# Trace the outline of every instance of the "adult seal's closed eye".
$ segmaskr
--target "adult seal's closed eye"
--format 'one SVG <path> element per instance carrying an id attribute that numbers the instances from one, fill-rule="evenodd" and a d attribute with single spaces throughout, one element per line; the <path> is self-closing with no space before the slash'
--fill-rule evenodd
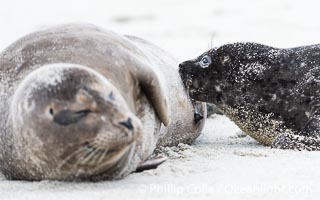
<path id="1" fill-rule="evenodd" d="M 195 59 L 184 62 L 180 64 L 180 74 L 185 84 L 189 89 L 190 97 L 199 101 L 214 103 L 246 133 L 262 143 L 273 147 L 285 149 L 310 150 L 320 150 L 320 113 L 319 109 L 320 101 L 320 45 L 307 46 L 285 49 L 276 48 L 254 43 L 236 43 L 220 46 L 222 47 L 212 49 L 204 53 Z"/>
<path id="2" fill-rule="evenodd" d="M 72 181 L 77 180 L 105 180 L 122 178 L 132 172 L 154 168 L 163 162 L 164 158 L 154 157 L 152 154 L 157 145 L 174 145 L 180 143 L 191 143 L 201 132 L 205 120 L 201 120 L 196 123 L 194 118 L 195 108 L 188 97 L 178 73 L 178 64 L 171 56 L 153 44 L 132 36 L 124 36 L 90 25 L 73 24 L 55 27 L 30 34 L 17 41 L 0 54 L 0 135 L 0 169 L 5 176 L 12 179 L 35 180 L 47 179 Z M 203 104 L 197 104 L 199 114 L 205 115 Z"/>

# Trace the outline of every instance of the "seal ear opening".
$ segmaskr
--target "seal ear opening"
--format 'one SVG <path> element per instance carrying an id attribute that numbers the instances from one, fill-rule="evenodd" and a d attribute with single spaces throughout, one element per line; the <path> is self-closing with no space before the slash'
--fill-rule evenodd
<path id="1" fill-rule="evenodd" d="M 138 74 L 138 78 L 140 85 L 142 89 L 145 93 L 147 97 L 150 101 L 154 108 L 156 113 L 158 116 L 161 122 L 167 127 L 170 123 L 169 113 L 168 108 L 167 99 L 160 82 L 155 72 L 145 67 L 144 69 L 140 70 Z"/>

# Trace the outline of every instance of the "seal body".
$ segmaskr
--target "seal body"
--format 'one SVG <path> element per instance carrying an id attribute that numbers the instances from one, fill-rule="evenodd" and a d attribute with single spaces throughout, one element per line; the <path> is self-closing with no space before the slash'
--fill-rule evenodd
<path id="1" fill-rule="evenodd" d="M 180 64 L 180 73 L 185 83 L 189 88 L 191 98 L 201 101 L 214 103 L 246 133 L 265 145 L 270 145 L 274 147 L 286 149 L 311 150 L 320 150 L 320 128 L 319 113 L 318 109 L 320 101 L 320 45 L 306 46 L 287 49 L 281 49 L 254 43 L 236 43 L 234 44 L 229 44 L 209 50 L 194 60 L 187 61 Z"/>
<path id="2" fill-rule="evenodd" d="M 200 134 L 205 120 L 195 121 L 195 112 L 205 115 L 205 107 L 202 103 L 194 105 L 188 97 L 178 73 L 178 64 L 172 57 L 156 46 L 136 37 L 119 35 L 111 31 L 104 30 L 92 25 L 73 24 L 55 27 L 30 34 L 14 43 L 0 54 L 0 106 L 2 111 L 0 115 L 0 169 L 8 178 L 28 180 L 42 180 L 46 179 L 71 181 L 76 180 L 101 180 L 121 178 L 134 171 L 146 161 L 152 165 L 149 159 L 157 145 L 174 145 L 181 142 L 190 143 Z"/>

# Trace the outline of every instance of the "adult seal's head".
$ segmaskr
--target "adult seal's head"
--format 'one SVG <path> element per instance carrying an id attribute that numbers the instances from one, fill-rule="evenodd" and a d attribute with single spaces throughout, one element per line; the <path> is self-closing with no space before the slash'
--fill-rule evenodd
<path id="1" fill-rule="evenodd" d="M 15 93 L 11 104 L 10 113 L 14 131 L 19 134 L 13 137 L 21 137 L 15 140 L 20 148 L 21 152 L 28 152 L 28 167 L 37 169 L 35 179 L 58 179 L 65 180 L 98 179 L 117 178 L 131 171 L 129 164 L 134 150 L 141 136 L 141 123 L 126 105 L 124 100 L 117 90 L 110 82 L 97 72 L 87 67 L 73 64 L 58 64 L 45 65 L 33 71 L 23 79 Z"/>

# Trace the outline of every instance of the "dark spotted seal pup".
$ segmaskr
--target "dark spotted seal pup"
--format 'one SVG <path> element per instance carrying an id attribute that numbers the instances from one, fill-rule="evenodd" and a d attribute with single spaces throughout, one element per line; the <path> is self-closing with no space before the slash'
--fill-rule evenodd
<path id="1" fill-rule="evenodd" d="M 180 74 L 186 86 L 188 87 L 191 98 L 200 101 L 214 103 L 246 133 L 260 142 L 266 145 L 270 145 L 275 148 L 305 150 L 320 150 L 320 45 L 307 46 L 285 49 L 276 48 L 254 43 L 235 43 L 221 46 L 222 47 L 212 49 L 204 53 L 196 59 L 184 62 L 180 64 Z"/>
<path id="2" fill-rule="evenodd" d="M 150 158 L 156 146 L 175 145 L 179 143 L 190 143 L 200 134 L 204 124 L 205 108 L 204 104 L 193 104 L 188 97 L 178 73 L 178 63 L 170 55 L 151 43 L 132 36 L 123 36 L 110 31 L 101 29 L 93 25 L 75 24 L 54 27 L 27 35 L 10 46 L 0 54 L 0 169 L 9 179 L 42 180 L 46 179 L 71 181 L 78 180 L 93 180 L 93 181 L 122 178 L 132 172 L 154 167 L 163 162 L 162 158 Z"/>

